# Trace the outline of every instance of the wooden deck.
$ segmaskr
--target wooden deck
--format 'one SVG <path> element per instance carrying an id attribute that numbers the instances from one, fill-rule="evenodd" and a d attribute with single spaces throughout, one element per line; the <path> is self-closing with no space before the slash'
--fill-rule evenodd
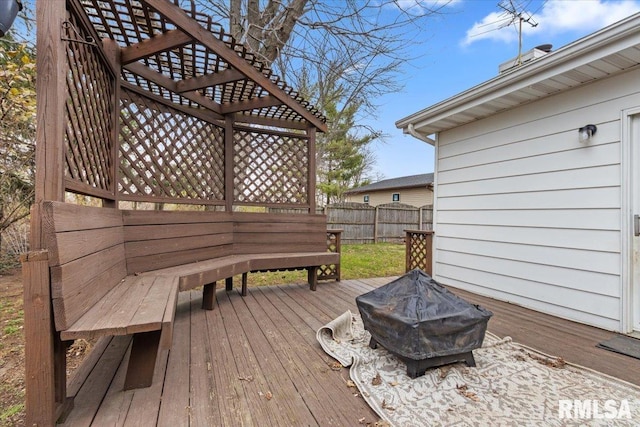
<path id="1" fill-rule="evenodd" d="M 356 312 L 355 297 L 391 280 L 387 278 L 320 283 L 317 292 L 311 292 L 304 284 L 251 288 L 244 299 L 235 291 L 217 290 L 218 306 L 212 311 L 201 310 L 201 292 L 184 292 L 180 294 L 172 348 L 160 357 L 152 387 L 144 389 L 122 392 L 125 371 L 121 361 L 126 360 L 130 339 L 114 338 L 106 347 L 85 384 L 70 383 L 69 392 L 77 392 L 74 408 L 64 425 L 77 426 L 131 425 L 192 426 L 301 426 L 305 425 L 343 426 L 374 422 L 378 419 L 354 389 L 347 386 L 348 370 L 337 368 L 316 342 L 315 330 L 348 309 Z M 565 359 L 640 385 L 640 360 L 595 348 L 596 344 L 614 334 L 454 289 L 457 294 L 494 312 L 494 316 L 489 323 L 489 330 L 501 336 L 510 335 L 516 341 Z"/>

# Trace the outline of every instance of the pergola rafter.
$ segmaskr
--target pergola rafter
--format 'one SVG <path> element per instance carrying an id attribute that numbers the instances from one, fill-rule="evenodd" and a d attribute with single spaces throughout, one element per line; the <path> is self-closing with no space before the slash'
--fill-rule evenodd
<path id="1" fill-rule="evenodd" d="M 243 122 L 251 124 L 253 118 L 260 118 L 260 126 L 269 118 L 271 126 L 298 129 L 312 126 L 321 131 L 326 131 L 325 119 L 318 111 L 300 97 L 294 90 L 272 74 L 271 70 L 249 53 L 244 46 L 238 44 L 206 15 L 196 12 L 191 1 L 175 2 L 190 5 L 188 12 L 168 0 L 115 0 L 107 2 L 92 0 L 78 0 L 85 9 L 99 38 L 109 38 L 115 40 L 121 49 L 120 60 L 121 66 L 137 77 L 124 74 L 124 80 L 142 87 L 149 86 L 146 90 L 156 94 L 152 86 L 157 85 L 183 97 L 190 106 L 212 111 L 216 120 L 227 114 L 241 113 Z"/>

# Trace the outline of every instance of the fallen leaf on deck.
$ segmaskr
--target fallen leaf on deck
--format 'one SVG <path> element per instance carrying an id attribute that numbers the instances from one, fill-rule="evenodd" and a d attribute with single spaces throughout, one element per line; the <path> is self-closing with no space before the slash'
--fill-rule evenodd
<path id="1" fill-rule="evenodd" d="M 468 386 L 465 384 L 461 385 L 457 385 L 456 387 L 459 394 L 465 397 L 474 401 L 479 401 L 477 394 L 473 392 L 468 390 Z"/>
<path id="2" fill-rule="evenodd" d="M 330 366 L 331 370 L 338 371 L 342 369 L 343 367 L 343 365 L 339 362 L 333 362 L 329 363 L 329 368 Z"/>
<path id="3" fill-rule="evenodd" d="M 375 386 L 382 384 L 382 380 L 380 375 L 378 372 L 375 377 L 372 379 L 371 383 L 374 387 Z"/>
<path id="4" fill-rule="evenodd" d="M 273 398 L 273 394 L 269 391 L 265 394 L 265 398 L 268 400 L 271 400 Z"/>
<path id="5" fill-rule="evenodd" d="M 383 400 L 382 404 L 382 408 L 390 411 L 394 411 L 395 409 L 395 408 L 387 404 L 386 400 Z"/>

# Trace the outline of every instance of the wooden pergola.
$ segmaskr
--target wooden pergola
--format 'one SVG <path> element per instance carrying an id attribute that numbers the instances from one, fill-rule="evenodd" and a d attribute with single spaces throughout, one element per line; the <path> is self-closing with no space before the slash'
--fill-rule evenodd
<path id="1" fill-rule="evenodd" d="M 308 208 L 312 213 L 315 208 L 315 132 L 327 130 L 324 117 L 206 15 L 196 11 L 192 0 L 69 0 L 38 3 L 38 111 L 37 202 L 43 200 L 64 200 L 65 190 L 96 197 L 114 205 L 121 200 L 186 203 L 224 206 L 229 212 L 235 204 Z M 297 171 L 295 175 L 275 172 L 286 168 Z"/>
<path id="2" fill-rule="evenodd" d="M 316 131 L 326 132 L 325 117 L 206 15 L 196 10 L 193 0 L 42 0 L 37 2 L 37 102 L 36 201 L 32 210 L 31 252 L 23 258 L 25 290 L 25 332 L 27 343 L 27 421 L 46 425 L 67 411 L 65 363 L 66 345 L 59 334 L 73 321 L 54 319 L 63 306 L 51 300 L 67 298 L 64 281 L 76 280 L 83 285 L 100 281 L 97 276 L 91 280 L 65 279 L 65 267 L 57 245 L 58 217 L 47 215 L 64 203 L 68 192 L 100 200 L 103 208 L 117 213 L 119 238 L 112 248 L 123 248 L 132 242 L 122 237 L 121 201 L 205 206 L 215 218 L 208 226 L 217 227 L 209 248 L 192 249 L 190 262 L 202 262 L 203 252 L 237 256 L 239 248 L 249 253 L 205 273 L 191 269 L 192 278 L 209 274 L 209 306 L 219 275 L 244 273 L 272 269 L 309 267 L 309 281 L 314 291 L 316 269 L 321 267 L 318 243 L 326 244 L 326 220 L 315 213 Z M 275 252 L 264 235 L 255 242 L 246 236 L 264 226 L 247 216 L 231 217 L 237 206 L 257 206 L 267 209 L 291 209 L 308 214 L 308 219 L 282 220 L 279 230 L 295 229 L 296 238 L 280 252 L 295 252 L 285 259 L 269 254 L 255 260 L 256 251 Z M 157 269 L 186 262 L 186 251 L 158 256 L 148 248 L 159 243 L 150 240 L 142 243 L 148 252 L 143 262 Z M 129 257 L 119 262 L 127 267 L 113 284 L 139 274 Z M 89 231 L 71 245 L 92 246 L 97 226 L 89 225 Z M 194 227 L 180 241 L 205 240 Z M 115 251 L 104 244 L 91 256 L 98 258 Z M 156 233 L 173 224 L 148 223 Z M 235 229 L 246 233 L 242 239 L 233 239 Z M 195 217 L 182 216 L 180 222 L 196 222 Z M 203 278 L 189 286 L 207 285 Z M 88 287 L 73 297 L 80 301 Z M 99 298 L 89 294 L 90 306 Z M 71 212 L 68 227 L 75 226 Z M 113 222 L 114 213 L 107 213 L 108 221 Z M 87 262 L 86 271 L 96 267 Z M 233 284 L 227 279 L 228 291 Z"/>

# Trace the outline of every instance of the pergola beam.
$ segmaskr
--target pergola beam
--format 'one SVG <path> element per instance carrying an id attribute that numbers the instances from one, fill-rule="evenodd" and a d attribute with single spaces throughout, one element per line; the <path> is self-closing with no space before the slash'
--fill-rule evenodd
<path id="1" fill-rule="evenodd" d="M 203 45 L 216 53 L 235 69 L 239 71 L 247 77 L 255 82 L 276 98 L 289 107 L 318 129 L 325 133 L 327 129 L 326 124 L 319 118 L 294 99 L 277 85 L 250 64 L 236 52 L 204 28 L 197 22 L 190 17 L 178 6 L 166 0 L 141 0 L 146 4 L 154 9 L 186 33 Z"/>
<path id="2" fill-rule="evenodd" d="M 136 44 L 121 49 L 121 63 L 124 65 L 132 63 L 142 59 L 147 58 L 155 54 L 173 49 L 184 45 L 193 41 L 192 37 L 179 30 L 170 30 L 163 34 L 160 34 Z"/>
<path id="3" fill-rule="evenodd" d="M 228 69 L 218 73 L 191 78 L 178 81 L 176 85 L 176 89 L 178 93 L 186 92 L 201 89 L 207 87 L 228 83 L 235 81 L 241 80 L 245 78 L 245 75 L 236 70 Z"/>
<path id="4" fill-rule="evenodd" d="M 123 81 L 121 84 L 122 88 L 126 89 L 151 100 L 189 115 L 219 126 L 223 126 L 223 125 L 218 116 L 218 115 L 206 109 L 198 109 L 191 107 L 174 103 L 170 100 L 158 95 L 149 92 L 132 83 Z"/>
<path id="5" fill-rule="evenodd" d="M 125 69 L 146 79 L 172 92 L 177 93 L 176 86 L 176 81 L 138 62 L 124 66 Z M 195 91 L 186 93 L 181 93 L 180 95 L 187 99 L 195 102 L 214 113 L 214 118 L 219 119 L 224 119 L 220 104 L 206 97 Z"/>
<path id="6" fill-rule="evenodd" d="M 275 97 L 270 95 L 258 98 L 255 98 L 251 100 L 228 103 L 222 104 L 221 112 L 224 114 L 228 114 L 243 111 L 247 111 L 255 109 L 264 108 L 275 106 L 282 105 L 281 101 Z"/>

